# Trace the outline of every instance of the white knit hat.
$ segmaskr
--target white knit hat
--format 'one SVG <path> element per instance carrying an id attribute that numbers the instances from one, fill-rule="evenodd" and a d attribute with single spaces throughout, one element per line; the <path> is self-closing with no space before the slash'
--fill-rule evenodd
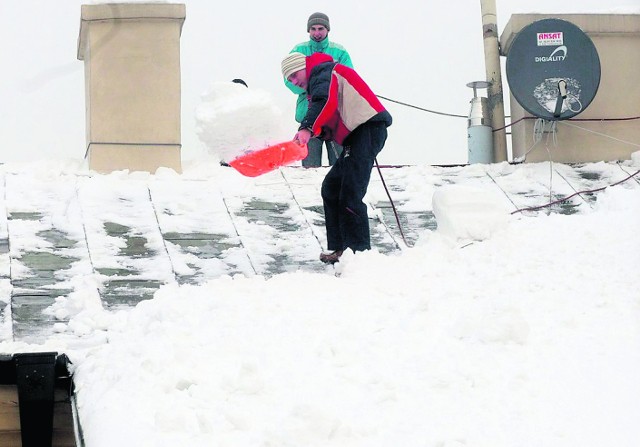
<path id="1" fill-rule="evenodd" d="M 289 76 L 298 71 L 306 68 L 306 57 L 304 54 L 297 52 L 292 52 L 285 57 L 282 62 L 281 69 L 282 67 L 282 73 L 285 79 L 288 79 Z"/>

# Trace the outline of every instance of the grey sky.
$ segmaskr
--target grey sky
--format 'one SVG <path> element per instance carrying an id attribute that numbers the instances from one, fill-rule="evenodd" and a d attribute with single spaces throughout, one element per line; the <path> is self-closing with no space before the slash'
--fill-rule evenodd
<path id="1" fill-rule="evenodd" d="M 454 0 L 447 2 L 427 2 L 420 0 L 349 2 L 342 0 L 324 0 L 321 8 L 331 19 L 331 39 L 344 45 L 350 53 L 355 67 L 378 94 L 429 109 L 467 115 L 472 92 L 464 84 L 485 78 L 479 0 Z M 84 158 L 85 142 L 83 62 L 75 58 L 80 19 L 80 5 L 89 1 L 0 0 L 0 13 L 4 20 L 0 31 L 4 67 L 0 71 L 1 107 L 0 132 L 0 162 L 31 160 L 35 158 Z M 246 80 L 250 87 L 268 90 L 291 123 L 292 137 L 296 128 L 293 118 L 294 96 L 281 84 L 279 61 L 297 43 L 307 39 L 306 18 L 316 9 L 304 3 L 297 7 L 290 1 L 271 1 L 213 2 L 209 0 L 186 0 L 187 15 L 181 39 L 182 87 L 182 138 L 184 159 L 199 157 L 204 150 L 195 133 L 194 111 L 211 82 L 239 77 Z M 466 119 L 441 117 L 385 102 L 395 119 L 387 145 L 379 158 L 381 163 L 462 163 L 466 161 Z M 543 13 L 628 12 L 640 13 L 636 0 L 612 0 L 605 5 L 599 0 L 563 2 L 550 1 L 497 0 L 498 25 L 501 32 L 512 13 L 539 12 Z"/>

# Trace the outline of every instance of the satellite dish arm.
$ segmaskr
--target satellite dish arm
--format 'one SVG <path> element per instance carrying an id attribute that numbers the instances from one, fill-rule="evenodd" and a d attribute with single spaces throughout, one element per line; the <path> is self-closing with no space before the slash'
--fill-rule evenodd
<path id="1" fill-rule="evenodd" d="M 567 84 L 565 80 L 561 79 L 558 83 L 558 88 L 559 92 L 556 103 L 554 113 L 554 117 L 560 117 L 562 110 L 562 106 L 567 96 L 567 90 L 566 88 Z"/>

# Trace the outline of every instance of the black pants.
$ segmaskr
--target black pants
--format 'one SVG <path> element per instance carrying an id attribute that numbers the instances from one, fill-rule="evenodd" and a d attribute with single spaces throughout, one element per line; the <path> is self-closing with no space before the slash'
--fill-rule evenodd
<path id="1" fill-rule="evenodd" d="M 343 152 L 326 176 L 322 184 L 321 194 L 323 199 L 328 250 L 343 250 L 350 248 L 355 251 L 361 251 L 371 249 L 367 207 L 363 201 L 370 179 L 371 172 L 375 158 L 384 146 L 387 136 L 386 124 L 382 122 L 367 122 L 357 127 L 345 140 Z"/>
<path id="2" fill-rule="evenodd" d="M 322 153 L 323 145 L 326 145 L 328 164 L 329 166 L 333 166 L 342 151 L 342 146 L 335 142 L 331 141 L 324 141 L 318 138 L 311 138 L 307 144 L 308 154 L 306 158 L 302 160 L 302 167 L 318 167 L 322 166 Z"/>

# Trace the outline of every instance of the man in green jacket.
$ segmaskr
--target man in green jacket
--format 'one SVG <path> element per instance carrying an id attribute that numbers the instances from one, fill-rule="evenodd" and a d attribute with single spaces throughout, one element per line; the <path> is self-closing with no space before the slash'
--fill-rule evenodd
<path id="1" fill-rule="evenodd" d="M 314 53 L 324 53 L 332 57 L 334 61 L 348 67 L 353 68 L 350 56 L 346 49 L 341 45 L 329 40 L 330 23 L 327 15 L 320 12 L 315 12 L 308 18 L 307 29 L 310 39 L 308 41 L 297 44 L 291 51 L 309 56 Z M 314 167 L 321 166 L 323 141 L 317 138 L 312 138 L 308 143 L 308 156 L 301 162 L 304 167 Z M 285 79 L 285 84 L 293 93 L 298 94 L 295 118 L 299 124 L 307 114 L 308 106 L 308 99 L 307 92 Z M 342 151 L 342 146 L 334 142 L 326 141 L 329 166 L 334 164 Z"/>

